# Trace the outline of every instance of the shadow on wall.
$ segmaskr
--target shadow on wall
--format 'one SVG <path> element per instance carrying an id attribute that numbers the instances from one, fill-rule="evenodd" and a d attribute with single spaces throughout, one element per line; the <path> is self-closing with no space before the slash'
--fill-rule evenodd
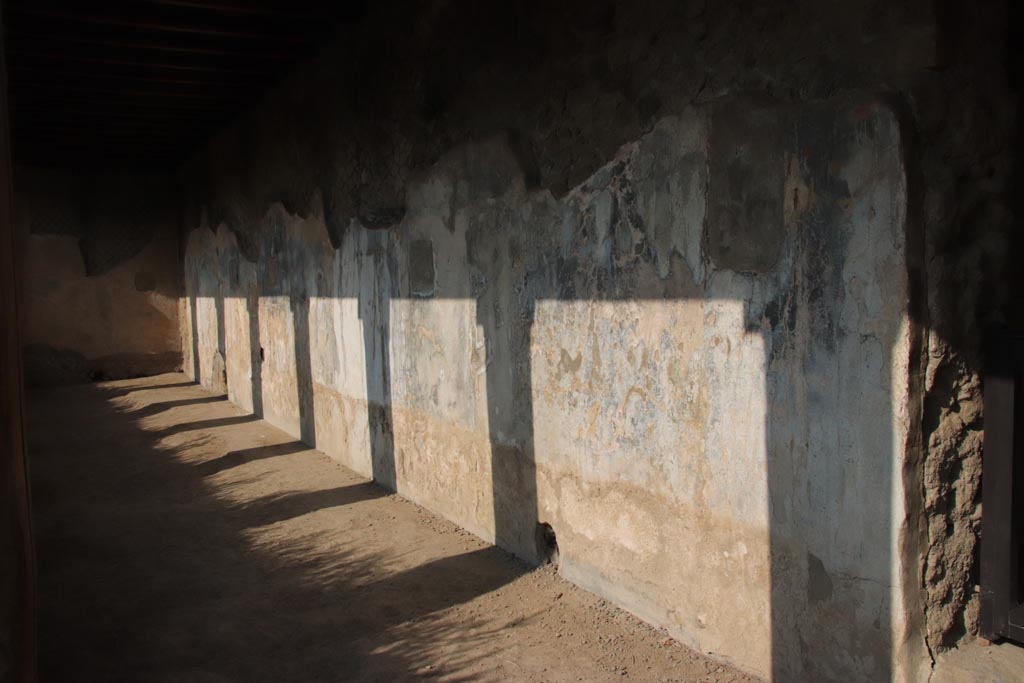
<path id="1" fill-rule="evenodd" d="M 396 266 L 388 260 L 388 233 L 374 232 L 367 235 L 367 250 L 361 255 L 370 274 L 366 289 L 361 287 L 356 295 L 359 319 L 362 323 L 363 347 L 365 362 L 365 389 L 371 472 L 374 480 L 393 490 L 397 490 L 397 477 L 395 460 L 391 389 L 392 384 L 389 351 L 391 347 L 391 301 L 395 292 L 392 277 Z"/>
<path id="2" fill-rule="evenodd" d="M 472 616 L 460 615 L 457 626 L 441 612 L 499 588 L 522 574 L 526 567 L 493 548 L 452 555 L 399 570 L 363 546 L 338 544 L 337 533 L 328 548 L 318 532 L 298 537 L 275 536 L 266 526 L 302 515 L 388 495 L 371 483 L 234 501 L 230 484 L 210 482 L 215 460 L 202 460 L 211 451 L 188 438 L 169 440 L 117 404 L 125 391 L 87 384 L 34 397 L 29 423 L 41 569 L 40 656 L 43 680 L 337 680 L 419 680 L 439 647 L 446 651 L 446 672 L 467 681 L 465 669 L 487 672 L 487 665 L 472 661 L 478 642 L 492 637 Z M 237 430 L 231 441 L 244 444 L 245 461 L 302 456 L 298 444 L 259 445 L 253 431 Z M 89 457 L 66 459 L 73 436 L 97 427 L 123 448 L 93 448 Z M 67 430 L 49 430 L 51 409 L 68 418 Z M 234 409 L 217 403 L 210 408 L 214 419 L 224 420 Z M 203 426 L 204 422 L 176 424 L 178 434 Z M 145 466 L 124 468 L 126 453 Z M 61 512 L 69 503 L 79 512 L 70 517 Z M 280 481 L 262 484 L 272 490 Z"/>
<path id="3" fill-rule="evenodd" d="M 317 392 L 341 384 L 337 356 L 348 339 L 326 336 L 324 316 L 312 321 L 310 291 L 320 300 L 355 302 L 361 323 L 370 462 L 374 479 L 394 490 L 405 479 L 397 453 L 393 410 L 418 401 L 450 412 L 463 409 L 438 396 L 442 372 L 467 381 L 458 387 L 469 400 L 476 371 L 418 356 L 413 371 L 394 374 L 395 334 L 429 336 L 444 328 L 452 339 L 474 337 L 472 330 L 414 316 L 449 303 L 472 307 L 482 338 L 494 536 L 499 545 L 535 563 L 549 554 L 543 523 L 553 523 L 566 575 L 699 646 L 777 680 L 889 680 L 912 671 L 926 654 L 906 615 L 920 613 L 914 584 L 896 535 L 918 486 L 902 477 L 910 445 L 907 422 L 892 422 L 912 408 L 908 365 L 917 343 L 906 323 L 914 246 L 900 146 L 899 121 L 878 102 L 792 108 L 740 99 L 663 122 L 559 202 L 545 192 L 525 194 L 514 159 L 500 143 L 458 153 L 481 156 L 470 175 L 454 161 L 436 171 L 453 188 L 442 222 L 428 199 L 394 231 L 351 230 L 336 255 L 311 238 L 288 234 L 280 217 L 269 214 L 253 282 L 225 292 L 202 273 L 189 275 L 194 377 L 204 381 L 198 356 L 206 351 L 197 301 L 228 296 L 244 303 L 248 316 L 253 406 L 268 412 L 268 386 L 290 387 L 301 441 L 317 445 Z M 626 555 L 616 544 L 633 542 L 614 522 L 576 529 L 596 516 L 630 520 L 633 509 L 651 511 L 654 553 Z M 557 497 L 560 485 L 640 491 L 603 500 L 595 515 L 553 509 L 587 502 L 586 496 L 545 501 L 538 491 Z M 580 415 L 616 420 L 618 432 L 576 433 Z M 289 301 L 291 331 L 268 327 L 277 300 Z M 325 285 L 334 258 L 360 275 Z M 202 268 L 218 261 L 198 254 L 193 235 L 185 268 Z M 292 339 L 289 370 L 269 347 L 288 344 Z M 436 388 L 426 399 L 408 388 L 417 383 Z M 446 339 L 431 338 L 435 355 L 444 358 Z M 556 448 L 559 431 L 570 445 L 568 454 Z M 562 378 L 583 371 L 589 385 Z M 544 449 L 538 453 L 537 428 L 544 428 Z M 396 319 L 397 306 L 414 311 Z"/>

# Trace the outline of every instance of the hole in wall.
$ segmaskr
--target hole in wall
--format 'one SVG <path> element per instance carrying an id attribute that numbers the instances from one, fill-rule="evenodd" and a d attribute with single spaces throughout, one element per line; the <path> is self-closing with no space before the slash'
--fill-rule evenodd
<path id="1" fill-rule="evenodd" d="M 541 522 L 537 524 L 536 533 L 536 538 L 537 554 L 540 559 L 542 564 L 553 564 L 557 566 L 559 562 L 559 550 L 555 532 L 551 525 L 545 522 Z"/>
<path id="2" fill-rule="evenodd" d="M 259 352 L 259 359 L 261 363 L 265 360 L 265 351 L 263 347 L 260 347 Z"/>

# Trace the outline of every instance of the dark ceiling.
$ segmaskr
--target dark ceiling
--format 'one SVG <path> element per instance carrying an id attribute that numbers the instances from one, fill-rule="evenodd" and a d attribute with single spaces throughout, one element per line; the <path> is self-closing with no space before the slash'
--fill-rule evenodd
<path id="1" fill-rule="evenodd" d="M 340 26 L 359 17 L 351 2 L 322 3 L 305 0 L 250 2 L 243 0 L 150 0 L 106 1 L 3 0 L 3 8 L 14 163 L 39 166 L 103 167 L 179 161 L 223 122 L 259 97 L 267 88 L 317 54 L 321 46 L 335 37 Z"/>

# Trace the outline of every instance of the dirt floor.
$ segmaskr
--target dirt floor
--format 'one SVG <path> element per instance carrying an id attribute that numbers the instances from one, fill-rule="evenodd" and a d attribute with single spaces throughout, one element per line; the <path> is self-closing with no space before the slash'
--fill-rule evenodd
<path id="1" fill-rule="evenodd" d="M 978 638 L 963 643 L 959 648 L 941 653 L 936 658 L 934 670 L 928 683 L 1019 683 L 1024 680 L 1024 648 L 1017 644 L 1007 641 L 993 644 Z"/>
<path id="2" fill-rule="evenodd" d="M 40 657 L 45 681 L 587 681 L 756 681 L 699 655 L 609 604 L 561 580 L 551 566 L 534 570 L 425 510 L 377 486 L 176 374 L 39 391 L 30 396 L 29 436 L 41 584 Z"/>

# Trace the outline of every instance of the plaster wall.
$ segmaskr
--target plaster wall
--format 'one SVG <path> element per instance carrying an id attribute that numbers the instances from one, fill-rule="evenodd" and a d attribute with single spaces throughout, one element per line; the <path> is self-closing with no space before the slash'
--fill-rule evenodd
<path id="1" fill-rule="evenodd" d="M 124 183 L 85 182 L 62 174 L 23 169 L 16 174 L 15 213 L 25 370 L 28 383 L 51 384 L 139 376 L 171 371 L 180 367 L 179 280 L 177 223 L 173 211 L 148 197 L 126 195 Z M 131 211 L 132 206 L 142 203 L 145 215 Z M 80 198 L 87 192 L 90 196 L 87 209 Z M 136 195 L 144 193 L 136 186 Z"/>
<path id="2" fill-rule="evenodd" d="M 244 245 L 236 232 L 204 215 L 186 242 L 182 310 L 184 366 L 193 377 L 351 467 L 526 559 L 540 561 L 548 552 L 539 524 L 554 528 L 562 575 L 636 613 L 699 649 L 776 680 L 916 680 L 926 668 L 917 554 L 905 550 L 916 538 L 917 481 L 903 470 L 914 457 L 916 332 L 908 314 L 911 283 L 903 141 L 896 115 L 879 101 L 863 100 L 797 107 L 742 100 L 723 100 L 663 118 L 561 197 L 527 188 L 524 171 L 507 136 L 492 136 L 455 147 L 408 182 L 403 219 L 389 230 L 369 230 L 356 221 L 332 245 L 320 196 L 306 215 L 293 214 L 278 202 L 247 227 Z"/>

